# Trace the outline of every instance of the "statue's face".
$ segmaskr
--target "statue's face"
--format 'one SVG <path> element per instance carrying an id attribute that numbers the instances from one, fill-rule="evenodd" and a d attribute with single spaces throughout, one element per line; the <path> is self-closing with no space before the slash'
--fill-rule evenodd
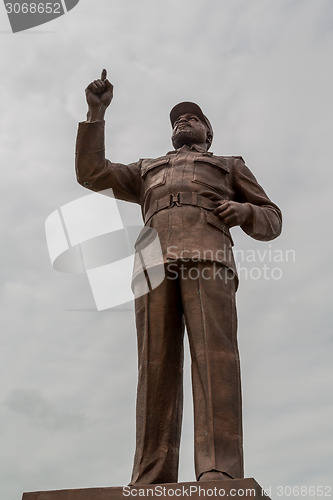
<path id="1" fill-rule="evenodd" d="M 172 135 L 172 140 L 173 146 L 177 149 L 185 145 L 191 146 L 195 144 L 207 147 L 207 132 L 208 132 L 206 124 L 201 121 L 196 115 L 192 114 L 183 114 L 175 121 L 173 130 Z"/>

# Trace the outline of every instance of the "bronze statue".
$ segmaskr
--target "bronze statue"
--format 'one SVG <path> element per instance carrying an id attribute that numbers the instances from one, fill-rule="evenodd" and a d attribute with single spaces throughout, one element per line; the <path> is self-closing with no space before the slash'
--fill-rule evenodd
<path id="1" fill-rule="evenodd" d="M 183 337 L 185 324 L 188 334 L 191 354 L 195 437 L 195 467 L 197 480 L 217 480 L 243 477 L 243 462 L 240 369 L 236 334 L 237 324 L 235 297 L 238 281 L 232 250 L 233 244 L 229 229 L 238 225 L 254 239 L 266 241 L 276 238 L 281 232 L 281 211 L 270 200 L 241 157 L 214 156 L 209 150 L 213 137 L 212 125 L 197 104 L 183 101 L 171 110 L 172 138 L 174 150 L 158 158 L 141 160 L 127 165 L 113 163 L 105 159 L 104 146 L 104 114 L 113 97 L 113 88 L 104 69 L 100 78 L 91 83 L 86 90 L 88 109 L 87 122 L 80 123 L 77 140 L 76 168 L 78 183 L 95 191 L 111 188 L 116 198 L 141 205 L 145 225 L 157 230 L 161 244 L 166 275 L 164 281 L 156 288 L 135 300 L 139 367 L 137 397 L 136 448 L 131 485 L 177 482 L 182 412 Z"/>

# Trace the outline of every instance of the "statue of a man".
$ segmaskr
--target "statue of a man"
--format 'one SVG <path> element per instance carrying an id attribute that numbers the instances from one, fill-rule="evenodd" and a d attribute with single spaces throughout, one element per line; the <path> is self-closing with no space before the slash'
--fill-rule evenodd
<path id="1" fill-rule="evenodd" d="M 198 105 L 191 102 L 182 102 L 171 109 L 172 139 L 174 150 L 156 159 L 144 159 L 127 165 L 112 163 L 104 157 L 104 114 L 113 97 L 113 87 L 103 70 L 101 78 L 91 83 L 85 91 L 89 110 L 87 120 L 79 125 L 77 141 L 76 168 L 78 183 L 97 192 L 111 187 L 116 198 L 141 205 L 145 225 L 157 230 L 161 244 L 166 277 L 159 286 L 135 300 L 139 368 L 137 393 L 136 448 L 131 485 L 177 482 L 182 414 L 183 338 L 185 325 L 188 335 L 191 355 L 194 414 L 195 466 L 197 480 L 217 480 L 243 477 L 242 425 L 240 371 L 236 332 L 237 324 L 235 297 L 238 281 L 232 250 L 233 244 L 229 229 L 234 226 L 239 226 L 254 239 L 266 241 L 276 238 L 281 233 L 281 211 L 270 200 L 241 157 L 216 156 L 209 151 L 213 137 L 211 124 Z"/>

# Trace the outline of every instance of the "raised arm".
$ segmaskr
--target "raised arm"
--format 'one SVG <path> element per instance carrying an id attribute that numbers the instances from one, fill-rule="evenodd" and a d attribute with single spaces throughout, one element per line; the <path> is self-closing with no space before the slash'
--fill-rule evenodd
<path id="1" fill-rule="evenodd" d="M 94 191 L 100 191 L 111 188 L 116 198 L 136 203 L 140 203 L 140 183 L 141 179 L 140 170 L 140 161 L 126 165 L 111 162 L 105 158 L 105 124 L 104 119 L 106 110 L 112 101 L 113 95 L 113 86 L 107 78 L 107 71 L 103 70 L 100 79 L 92 81 L 86 89 L 86 98 L 88 106 L 87 121 L 79 123 L 76 145 L 76 160 L 75 164 L 77 180 L 83 186 Z"/>

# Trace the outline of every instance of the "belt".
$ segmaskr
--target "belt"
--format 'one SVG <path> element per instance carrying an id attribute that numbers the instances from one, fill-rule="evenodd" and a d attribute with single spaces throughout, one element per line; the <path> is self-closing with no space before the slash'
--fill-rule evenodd
<path id="1" fill-rule="evenodd" d="M 174 206 L 190 205 L 195 206 L 209 210 L 213 210 L 217 208 L 217 204 L 211 200 L 203 196 L 199 195 L 195 192 L 180 192 L 176 194 L 170 194 L 163 197 L 157 200 L 150 206 L 145 214 L 144 218 L 146 223 L 156 213 L 164 209 L 170 208 Z"/>

